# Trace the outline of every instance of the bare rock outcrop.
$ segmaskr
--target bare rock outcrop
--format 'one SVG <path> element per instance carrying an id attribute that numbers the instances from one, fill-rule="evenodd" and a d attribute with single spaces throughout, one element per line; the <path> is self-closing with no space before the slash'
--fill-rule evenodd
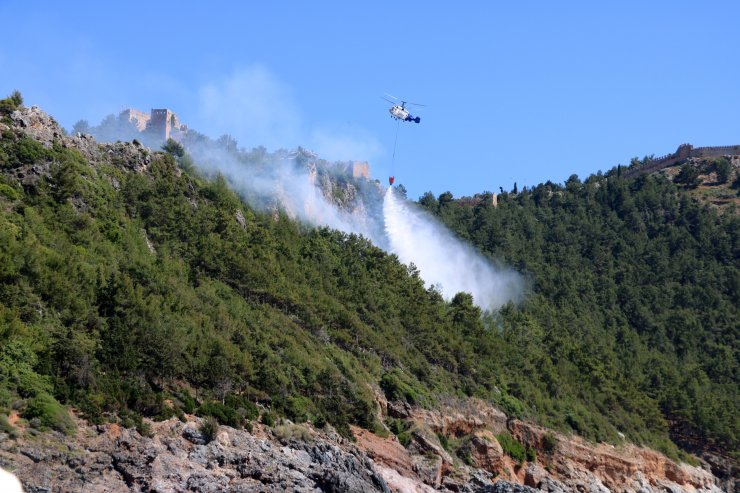
<path id="1" fill-rule="evenodd" d="M 474 466 L 492 472 L 500 472 L 506 464 L 505 454 L 501 446 L 496 439 L 492 432 L 488 430 L 480 430 L 473 433 L 472 437 L 466 443 L 463 447 L 462 451 L 469 456 Z"/>
<path id="2" fill-rule="evenodd" d="M 717 478 L 707 469 L 676 463 L 657 452 L 626 443 L 618 446 L 607 444 L 594 444 L 577 437 L 564 435 L 524 421 L 507 418 L 502 412 L 481 401 L 472 400 L 447 403 L 436 410 L 417 409 L 389 401 L 385 407 L 389 415 L 413 423 L 409 433 L 411 440 L 405 449 L 392 439 L 381 439 L 394 445 L 386 448 L 369 446 L 380 438 L 365 430 L 357 443 L 379 464 L 392 468 L 395 461 L 388 457 L 403 457 L 403 467 L 397 467 L 397 473 L 382 473 L 390 485 L 397 485 L 395 491 L 425 491 L 423 487 L 432 487 L 440 491 L 479 492 L 525 492 L 544 491 L 552 493 L 656 493 L 666 491 L 677 493 L 718 493 L 722 491 Z M 508 432 L 529 451 L 527 456 L 536 457 L 536 461 L 520 463 L 506 454 L 496 438 L 501 432 Z M 440 444 L 438 435 L 457 442 L 457 457 L 453 457 Z"/>
<path id="3" fill-rule="evenodd" d="M 260 492 L 297 491 L 308 492 L 331 491 L 363 492 L 368 491 L 391 492 L 384 480 L 373 468 L 373 464 L 366 454 L 345 440 L 331 441 L 326 434 L 313 433 L 310 440 L 284 440 L 261 428 L 253 433 L 223 427 L 215 439 L 209 442 L 198 432 L 198 418 L 192 418 L 186 424 L 174 419 L 153 424 L 151 438 L 113 424 L 90 427 L 81 424 L 76 437 L 66 437 L 53 433 L 42 434 L 34 440 L 4 441 L 0 443 L 0 464 L 16 473 L 28 492 L 59 491 L 141 491 L 153 492 L 208 491 Z"/>
<path id="4" fill-rule="evenodd" d="M 507 418 L 505 414 L 496 408 L 477 399 L 471 399 L 464 401 L 451 401 L 442 405 L 438 410 L 415 409 L 409 414 L 414 421 L 426 423 L 434 432 L 449 436 L 462 436 L 469 435 L 478 429 L 488 429 L 497 434 L 506 430 L 507 424 Z"/>
<path id="5" fill-rule="evenodd" d="M 112 164 L 130 171 L 144 171 L 156 157 L 150 149 L 136 141 L 99 144 L 91 135 L 79 133 L 75 135 L 68 135 L 56 120 L 37 107 L 20 107 L 10 115 L 12 129 L 37 141 L 47 148 L 51 148 L 56 144 L 62 147 L 77 149 L 93 166 L 103 163 Z"/>
<path id="6" fill-rule="evenodd" d="M 55 119 L 44 112 L 36 105 L 31 107 L 22 107 L 10 114 L 10 118 L 14 126 L 42 144 L 46 147 L 52 147 L 54 140 L 60 140 L 66 136 L 64 131 Z"/>

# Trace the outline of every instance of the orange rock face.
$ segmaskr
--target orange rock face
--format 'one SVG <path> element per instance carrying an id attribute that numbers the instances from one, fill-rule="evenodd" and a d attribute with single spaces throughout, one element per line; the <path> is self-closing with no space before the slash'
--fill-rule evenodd
<path id="1" fill-rule="evenodd" d="M 403 476 L 412 477 L 417 477 L 413 471 L 411 457 L 407 450 L 402 446 L 394 436 L 390 438 L 382 438 L 366 430 L 351 425 L 351 429 L 357 441 L 357 446 L 368 454 L 375 462 L 395 470 Z"/>
<path id="2" fill-rule="evenodd" d="M 382 465 L 397 471 L 399 477 L 406 477 L 415 488 L 400 487 L 395 491 L 422 491 L 421 481 L 435 487 L 450 481 L 462 481 L 482 470 L 489 473 L 492 481 L 501 479 L 549 491 L 614 491 L 627 492 L 668 490 L 673 491 L 720 493 L 716 479 L 709 471 L 685 464 L 677 464 L 658 452 L 626 443 L 616 446 L 608 444 L 594 444 L 577 437 L 564 435 L 533 424 L 515 419 L 509 419 L 499 410 L 481 401 L 472 399 L 467 401 L 451 402 L 433 410 L 407 408 L 404 412 L 417 430 L 426 430 L 426 436 L 420 432 L 412 432 L 412 442 L 406 450 L 395 438 L 383 439 L 365 430 L 354 429 L 358 446 Z M 537 462 L 519 464 L 506 454 L 495 436 L 507 430 L 518 442 L 537 453 Z M 443 435 L 450 440 L 457 440 L 457 457 L 452 456 L 440 446 L 433 434 Z M 420 457 L 425 457 L 425 465 L 439 464 L 439 468 L 420 469 Z M 396 403 L 389 403 L 384 409 L 397 408 Z"/>

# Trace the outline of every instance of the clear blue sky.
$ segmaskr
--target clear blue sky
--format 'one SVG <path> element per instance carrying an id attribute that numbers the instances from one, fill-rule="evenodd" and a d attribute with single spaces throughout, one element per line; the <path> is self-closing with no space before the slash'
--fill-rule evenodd
<path id="1" fill-rule="evenodd" d="M 151 107 L 170 107 L 193 128 L 214 137 L 229 132 L 246 148 L 262 144 L 270 148 L 304 145 L 330 157 L 369 159 L 373 175 L 385 181 L 390 171 L 395 126 L 381 97 L 386 92 L 428 105 L 420 110 L 421 124 L 402 124 L 394 172 L 414 199 L 429 189 L 436 194 L 449 190 L 456 196 L 553 180 L 561 183 L 574 172 L 583 178 L 639 155 L 671 153 L 679 144 L 718 145 L 740 144 L 740 1 L 501 2 L 345 2 L 152 2 L 50 2 L 0 0 L 0 18 L 3 26 L 0 47 L 0 95 L 19 88 L 28 104 L 38 104 L 69 129 L 80 118 L 96 124 L 106 115 L 130 106 L 148 111 Z"/>

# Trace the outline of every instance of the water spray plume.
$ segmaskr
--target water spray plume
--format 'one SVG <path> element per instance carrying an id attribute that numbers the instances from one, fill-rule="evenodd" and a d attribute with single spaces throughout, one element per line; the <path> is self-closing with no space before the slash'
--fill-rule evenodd
<path id="1" fill-rule="evenodd" d="M 396 254 L 403 263 L 412 263 L 419 269 L 421 276 L 428 284 L 437 286 L 446 299 L 450 299 L 458 292 L 471 292 L 476 304 L 485 310 L 494 310 L 511 301 L 516 302 L 522 299 L 524 288 L 524 282 L 520 275 L 511 269 L 496 266 L 471 247 L 458 239 L 448 230 L 425 212 L 411 204 L 396 197 L 392 188 L 389 188 L 385 195 L 383 207 L 386 233 L 392 253 Z"/>

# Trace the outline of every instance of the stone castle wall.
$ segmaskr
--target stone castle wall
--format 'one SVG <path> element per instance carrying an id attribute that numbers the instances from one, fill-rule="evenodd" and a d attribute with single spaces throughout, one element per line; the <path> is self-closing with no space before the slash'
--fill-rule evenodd
<path id="1" fill-rule="evenodd" d="M 140 132 L 145 130 L 150 120 L 150 114 L 148 114 L 133 108 L 128 108 L 121 112 L 119 116 L 120 120 L 126 120 Z"/>
<path id="2" fill-rule="evenodd" d="M 140 132 L 148 131 L 160 138 L 163 142 L 172 137 L 176 138 L 178 132 L 187 129 L 186 125 L 180 123 L 177 115 L 169 109 L 154 109 L 148 114 L 133 108 L 127 108 L 119 114 L 119 119 L 127 121 Z"/>
<path id="3" fill-rule="evenodd" d="M 735 145 L 731 146 L 722 146 L 704 147 L 694 148 L 691 153 L 691 157 L 718 157 L 728 155 L 740 155 L 740 145 Z"/>
<path id="4" fill-rule="evenodd" d="M 694 148 L 691 144 L 683 144 L 678 147 L 676 152 L 652 159 L 647 163 L 641 166 L 622 171 L 622 176 L 626 178 L 634 178 L 648 173 L 652 173 L 670 166 L 673 166 L 690 158 L 704 158 L 719 157 L 727 155 L 740 155 L 740 145 L 724 146 L 710 146 Z"/>

